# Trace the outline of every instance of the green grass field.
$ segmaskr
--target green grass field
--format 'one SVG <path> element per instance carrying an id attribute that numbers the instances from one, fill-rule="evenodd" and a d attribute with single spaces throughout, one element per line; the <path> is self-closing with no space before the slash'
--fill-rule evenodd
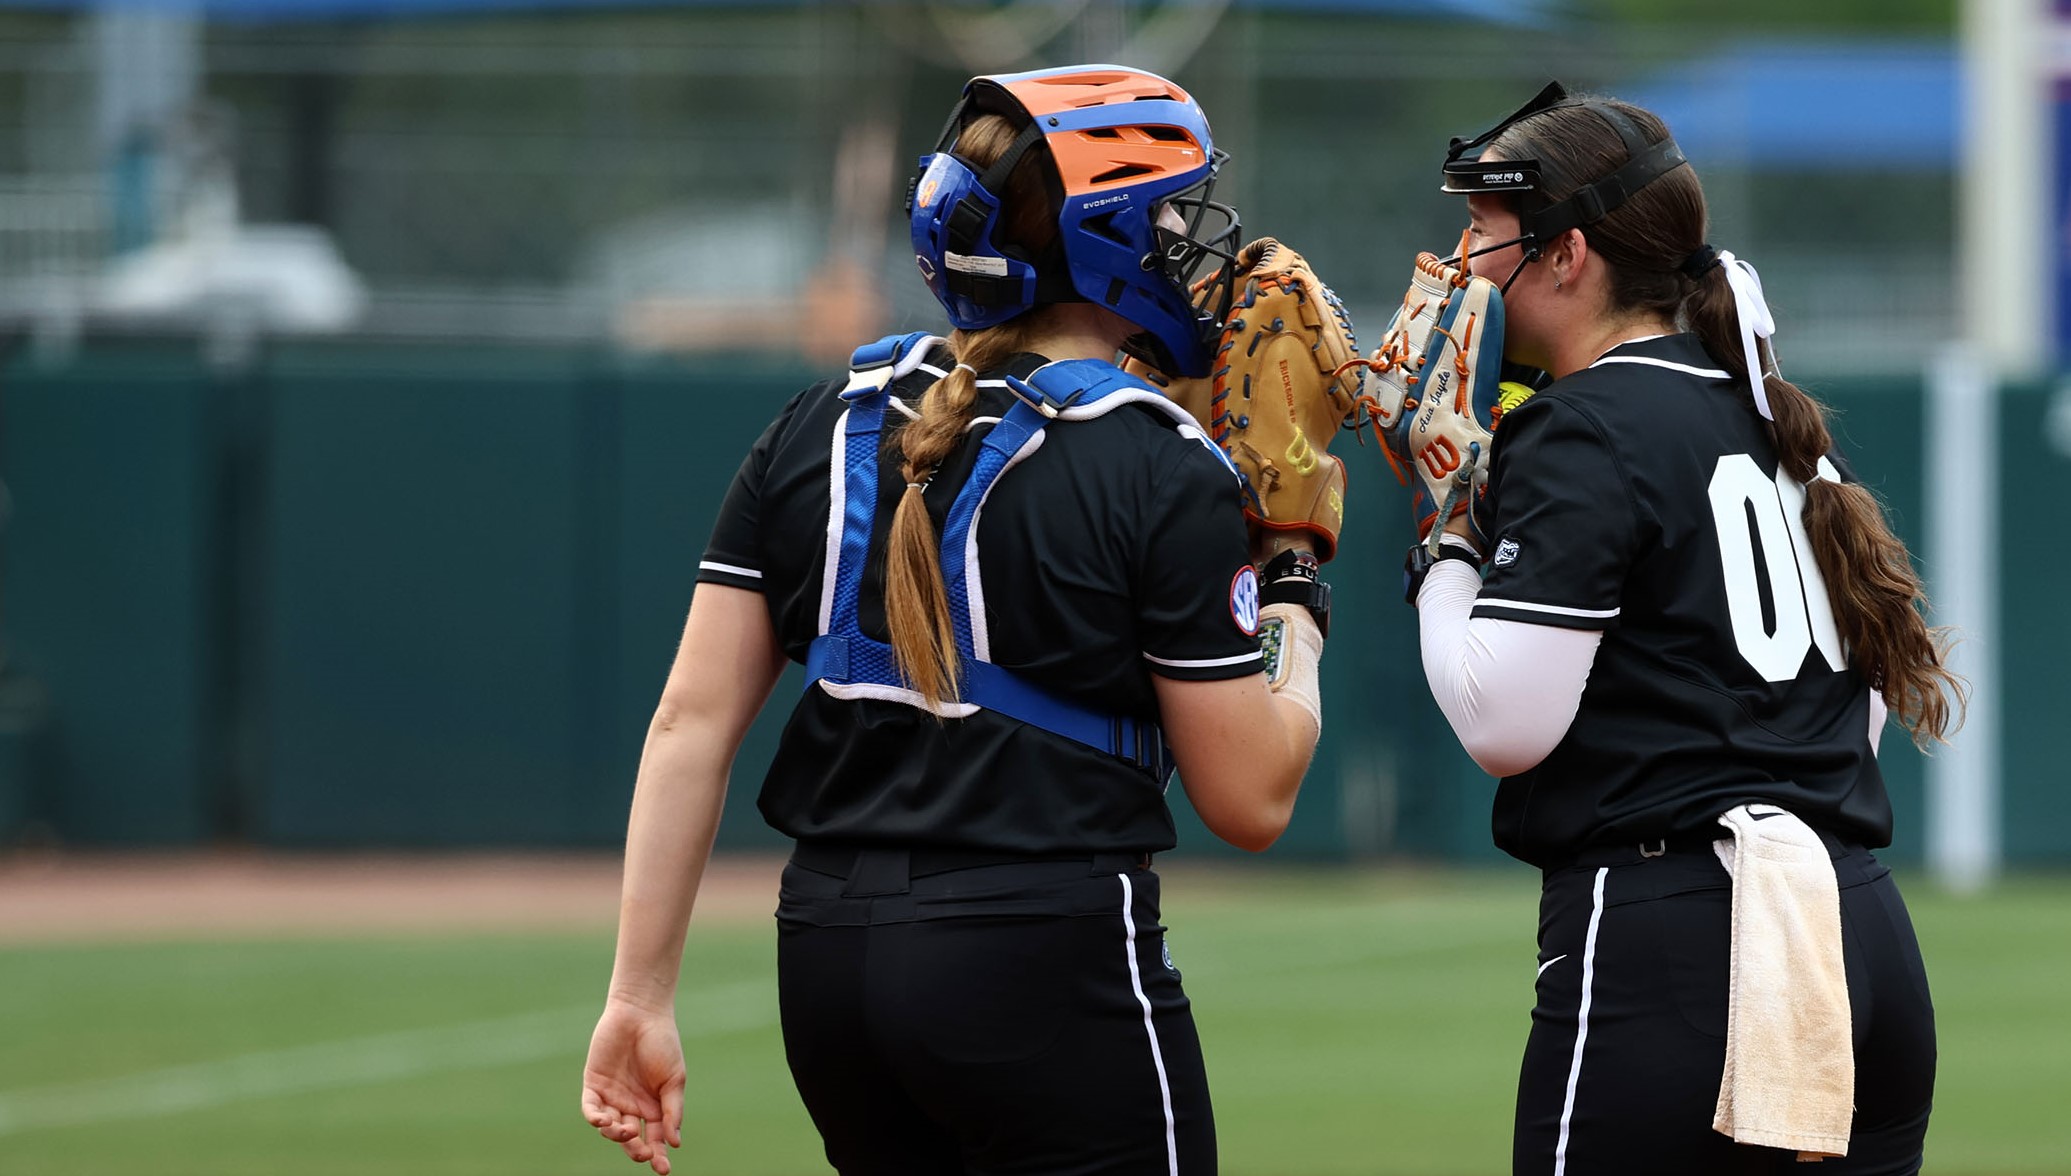
<path id="1" fill-rule="evenodd" d="M 608 936 L 230 942 L 0 949 L 0 1174 L 630 1173 L 636 1169 L 582 1125 L 575 1108 L 580 1061 L 609 964 Z M 1531 996 L 1535 888 L 1530 873 L 1368 873 L 1244 870 L 1168 881 L 1170 944 L 1196 1006 L 1216 1097 L 1226 1174 L 1493 1174 L 1507 1170 L 1508 1109 Z M 1942 1066 L 1927 1171 L 1952 1176 L 2071 1173 L 2071 879 L 2018 879 L 1981 900 L 1953 900 L 1918 882 L 1909 888 L 1940 1011 Z M 718 926 L 694 931 L 680 1012 L 692 1074 L 681 1173 L 802 1175 L 826 1171 L 781 1059 L 771 979 L 774 937 L 767 927 Z"/>

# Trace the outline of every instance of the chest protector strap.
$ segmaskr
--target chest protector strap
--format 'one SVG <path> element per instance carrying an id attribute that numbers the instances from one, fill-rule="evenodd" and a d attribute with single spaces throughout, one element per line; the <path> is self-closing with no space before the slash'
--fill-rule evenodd
<path id="1" fill-rule="evenodd" d="M 933 708 L 944 717 L 966 717 L 981 709 L 994 711 L 1133 762 L 1164 784 L 1173 764 L 1157 722 L 1096 709 L 1059 695 L 991 661 L 975 533 L 985 500 L 1001 475 L 1042 445 L 1044 428 L 1052 419 L 1088 419 L 1130 402 L 1163 404 L 1191 427 L 1191 418 L 1146 384 L 1105 362 L 1082 360 L 1048 364 L 1024 380 L 1006 379 L 1017 400 L 983 438 L 974 468 L 948 509 L 940 544 L 940 558 L 961 667 L 960 701 Z M 832 447 L 826 569 L 819 615 L 819 636 L 811 643 L 806 664 L 807 684 L 841 698 L 876 698 L 929 709 L 926 699 L 903 685 L 891 646 L 864 635 L 858 621 L 863 575 L 877 513 L 880 439 L 891 385 L 919 369 L 941 339 L 919 333 L 889 337 L 856 350 L 843 398 L 849 405 L 836 426 Z"/>

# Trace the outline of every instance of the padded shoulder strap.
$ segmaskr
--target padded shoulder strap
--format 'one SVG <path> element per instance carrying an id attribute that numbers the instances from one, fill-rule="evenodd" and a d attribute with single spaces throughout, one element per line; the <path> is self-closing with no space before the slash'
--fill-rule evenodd
<path id="1" fill-rule="evenodd" d="M 1108 409 L 1091 412 L 1084 411 L 1115 392 L 1142 391 L 1158 394 L 1149 383 L 1122 370 L 1111 363 L 1096 359 L 1079 359 L 1049 363 L 1035 370 L 1025 380 L 1007 377 L 1007 386 L 1046 417 L 1056 417 L 1073 408 L 1072 420 L 1100 415 Z"/>
<path id="2" fill-rule="evenodd" d="M 945 340 L 921 331 L 906 334 L 887 336 L 875 342 L 856 348 L 852 354 L 849 380 L 840 394 L 843 399 L 852 401 L 883 390 L 896 380 L 916 370 L 936 345 L 946 344 Z"/>
<path id="3" fill-rule="evenodd" d="M 1241 483 L 1243 477 L 1227 454 L 1210 439 L 1190 413 L 1146 381 L 1102 360 L 1084 359 L 1047 364 L 1031 373 L 1025 381 L 1007 377 L 1007 386 L 1046 418 L 1073 421 L 1095 418 L 1128 404 L 1138 404 L 1166 417 L 1181 434 L 1202 443 Z"/>

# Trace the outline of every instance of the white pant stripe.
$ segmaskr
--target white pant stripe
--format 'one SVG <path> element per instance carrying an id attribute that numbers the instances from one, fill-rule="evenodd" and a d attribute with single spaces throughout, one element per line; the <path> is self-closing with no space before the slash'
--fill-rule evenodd
<path id="1" fill-rule="evenodd" d="M 1127 874 L 1120 874 L 1123 891 L 1122 915 L 1126 934 L 1126 956 L 1133 992 L 1141 1008 L 1159 1085 L 1165 1128 L 1165 1137 L 1169 1176 L 1178 1176 L 1178 1167 L 1174 1117 L 1168 1081 L 1152 1013 L 1152 1008 L 1142 987 L 1137 960 L 1135 924 L 1133 918 L 1133 887 Z"/>
<path id="2" fill-rule="evenodd" d="M 1570 1128 L 1586 1041 L 1594 975 L 1594 956 L 1600 922 L 1604 907 L 1604 889 L 1609 867 L 1600 867 L 1596 872 L 1592 894 L 1592 911 L 1587 930 L 1582 961 L 1583 976 L 1576 1037 L 1560 1122 L 1555 1158 L 1554 1176 L 1565 1176 Z"/>

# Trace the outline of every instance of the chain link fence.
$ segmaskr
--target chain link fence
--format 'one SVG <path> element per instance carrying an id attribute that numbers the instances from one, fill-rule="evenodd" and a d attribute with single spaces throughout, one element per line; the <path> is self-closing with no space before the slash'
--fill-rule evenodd
<path id="1" fill-rule="evenodd" d="M 1586 26 L 1523 27 L 1193 4 L 1041 4 L 812 4 L 355 22 L 157 25 L 112 38 L 104 16 L 26 13 L 0 15 L 0 315 L 38 329 L 212 315 L 240 302 L 264 320 L 285 305 L 305 308 L 291 327 L 382 336 L 613 342 L 639 348 L 789 350 L 834 357 L 871 332 L 938 323 L 904 246 L 903 187 L 961 81 L 975 71 L 1123 58 L 1169 71 L 1204 101 L 1233 160 L 1221 192 L 1242 209 L 1248 233 L 1280 236 L 1314 257 L 1370 334 L 1377 335 L 1416 250 L 1448 250 L 1464 215 L 1435 185 L 1446 137 L 1476 129 L 1552 77 L 1617 93 L 1681 75 L 1712 40 Z M 1782 353 L 1803 372 L 1911 371 L 1950 330 L 1953 178 L 1947 171 L 1753 170 L 1741 160 L 1698 161 L 1715 200 L 1715 239 L 1761 264 L 1783 323 Z M 110 130 L 110 48 L 142 37 L 189 37 L 196 69 L 185 96 L 150 118 Z M 251 234 L 250 226 L 305 226 L 303 234 Z M 139 255 L 155 249 L 157 269 L 139 279 Z"/>

